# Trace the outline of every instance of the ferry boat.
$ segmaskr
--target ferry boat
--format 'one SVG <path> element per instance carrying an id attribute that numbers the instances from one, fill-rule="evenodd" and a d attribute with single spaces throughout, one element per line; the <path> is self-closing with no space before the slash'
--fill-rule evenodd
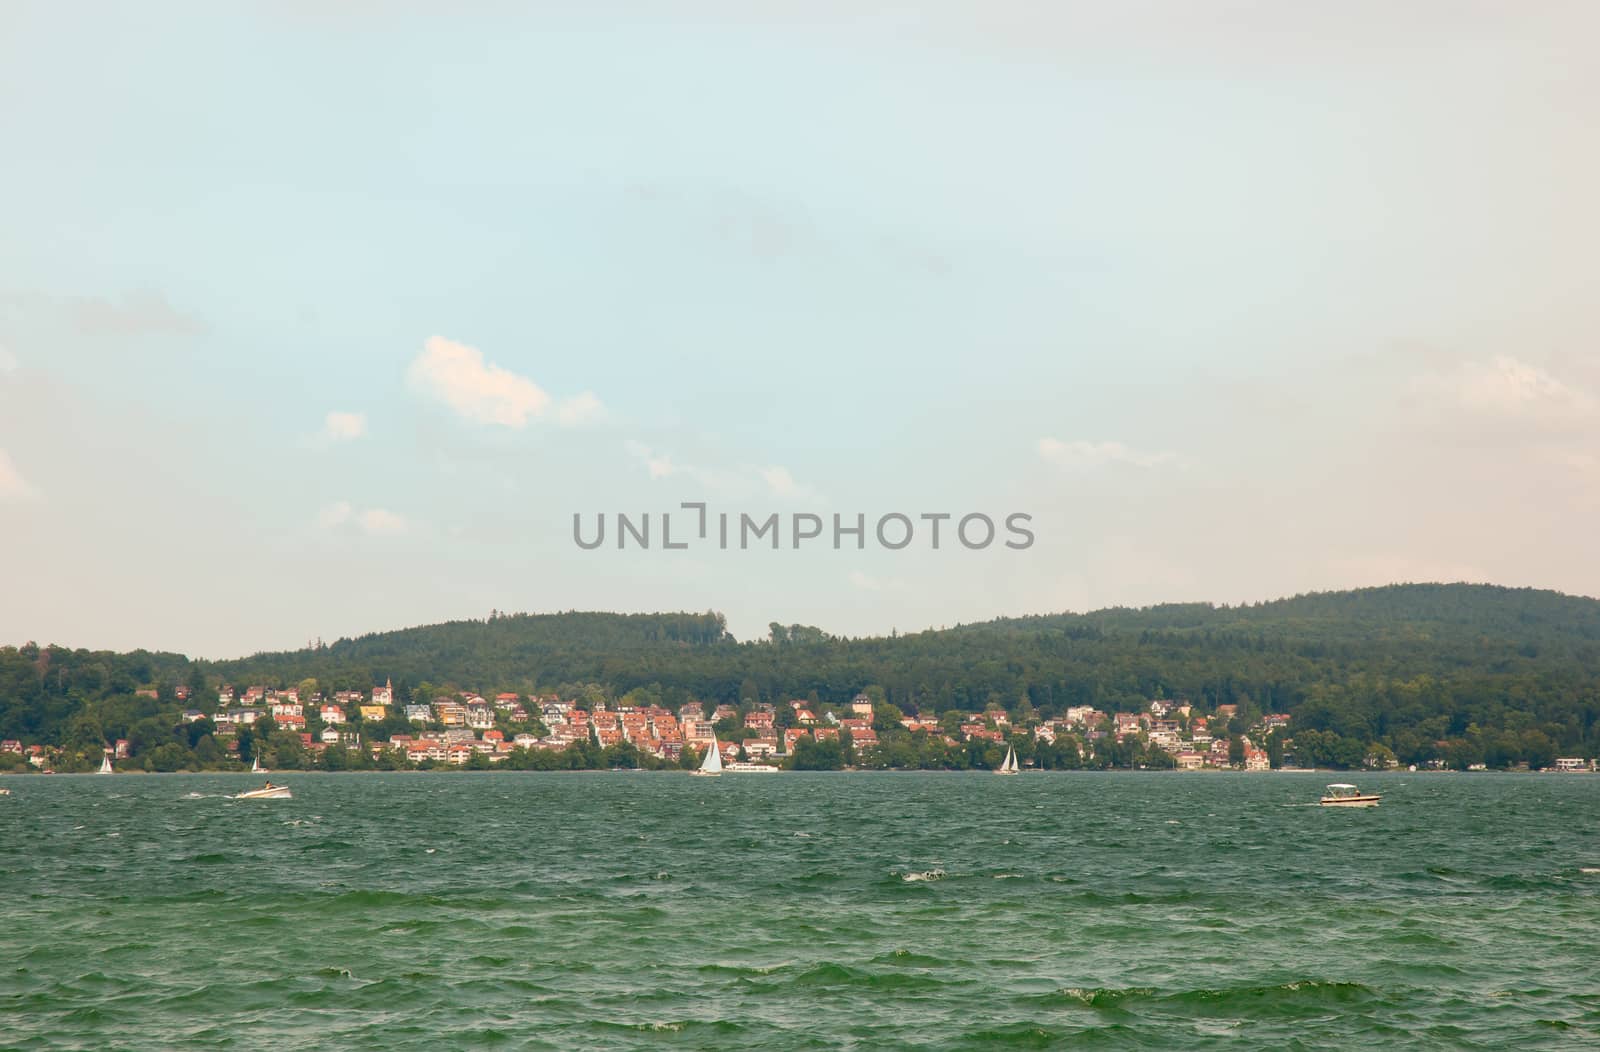
<path id="1" fill-rule="evenodd" d="M 781 768 L 767 764 L 745 761 L 733 761 L 722 769 L 728 773 L 747 773 L 754 774 L 779 773 Z"/>
<path id="2" fill-rule="evenodd" d="M 289 799 L 293 797 L 289 787 L 268 782 L 261 788 L 246 791 L 235 795 L 234 799 L 244 800 L 249 799 Z"/>
<path id="3" fill-rule="evenodd" d="M 1381 799 L 1380 794 L 1362 794 L 1355 785 L 1346 783 L 1337 783 L 1327 785 L 1325 795 L 1319 799 L 1320 805 L 1326 807 L 1372 807 L 1377 805 Z"/>

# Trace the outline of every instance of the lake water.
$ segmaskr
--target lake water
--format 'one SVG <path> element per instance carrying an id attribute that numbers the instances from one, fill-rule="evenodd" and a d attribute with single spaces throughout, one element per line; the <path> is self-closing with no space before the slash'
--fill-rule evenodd
<path id="1" fill-rule="evenodd" d="M 25 777 L 1 780 L 15 795 L 0 798 L 0 1046 L 28 1049 L 539 1048 L 782 1049 L 1600 1047 L 1600 776 L 1411 774 L 1357 779 L 1386 797 L 1376 811 L 1310 807 L 1330 776 L 1278 774 L 802 774 L 699 779 L 667 774 L 496 774 L 282 775 L 295 799 L 246 802 L 224 796 L 260 781 L 242 776 Z"/>

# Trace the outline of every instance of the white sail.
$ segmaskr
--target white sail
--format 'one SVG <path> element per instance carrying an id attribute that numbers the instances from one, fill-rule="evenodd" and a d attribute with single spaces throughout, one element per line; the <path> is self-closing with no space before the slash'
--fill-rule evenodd
<path id="1" fill-rule="evenodd" d="M 719 745 L 714 740 L 707 750 L 699 770 L 709 774 L 720 773 L 723 768 Z"/>
<path id="2" fill-rule="evenodd" d="M 258 773 L 262 771 L 259 761 L 259 757 L 253 759 L 252 767 L 251 769 L 252 773 Z"/>
<path id="3" fill-rule="evenodd" d="M 103 756 L 101 768 L 98 773 L 103 774 L 113 774 L 114 770 L 109 756 Z"/>
<path id="4" fill-rule="evenodd" d="M 1013 774 L 1018 773 L 1020 769 L 1015 755 L 1014 748 L 1008 745 L 1008 751 L 1004 761 L 996 773 L 1005 774 Z"/>

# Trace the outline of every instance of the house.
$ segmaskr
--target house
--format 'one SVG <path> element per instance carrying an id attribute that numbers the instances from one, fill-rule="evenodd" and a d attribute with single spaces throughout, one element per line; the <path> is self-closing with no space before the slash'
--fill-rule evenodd
<path id="1" fill-rule="evenodd" d="M 503 692 L 496 695 L 494 703 L 495 707 L 502 710 L 509 710 L 519 705 L 521 700 L 519 694 L 508 692 Z"/>
<path id="2" fill-rule="evenodd" d="M 23 748 L 22 743 L 18 740 L 8 739 L 0 742 L 0 752 L 17 753 L 19 754 L 23 752 Z"/>
<path id="3" fill-rule="evenodd" d="M 244 726 L 248 726 L 254 724 L 263 714 L 263 710 L 252 708 L 241 708 L 234 713 L 234 718 L 237 723 Z"/>
<path id="4" fill-rule="evenodd" d="M 880 743 L 875 731 L 869 727 L 850 731 L 853 746 L 858 749 L 866 749 L 875 747 Z"/>
<path id="5" fill-rule="evenodd" d="M 745 729 L 764 734 L 772 731 L 774 726 L 774 716 L 771 712 L 753 711 L 745 715 L 744 722 Z"/>
<path id="6" fill-rule="evenodd" d="M 1556 758 L 1554 769 L 1560 772 L 1582 772 L 1590 769 L 1589 762 L 1582 758 Z"/>
<path id="7" fill-rule="evenodd" d="M 1224 704 L 1216 706 L 1215 715 L 1219 720 L 1227 721 L 1234 718 L 1237 714 L 1238 708 L 1237 704 Z"/>
<path id="8" fill-rule="evenodd" d="M 183 720 L 187 723 L 194 723 L 206 718 L 204 713 L 200 710 L 196 709 L 186 709 L 183 713 Z"/>
<path id="9" fill-rule="evenodd" d="M 1183 750 L 1175 754 L 1176 767 L 1181 770 L 1198 770 L 1204 766 L 1206 757 L 1198 751 L 1190 750 Z"/>
<path id="10" fill-rule="evenodd" d="M 960 727 L 963 740 L 987 740 L 997 742 L 1005 742 L 1004 732 L 990 727 L 982 723 L 966 723 Z"/>
<path id="11" fill-rule="evenodd" d="M 129 758 L 130 742 L 126 739 L 116 739 L 114 746 L 114 758 L 120 760 Z"/>
<path id="12" fill-rule="evenodd" d="M 302 705 L 295 701 L 280 700 L 271 703 L 271 714 L 275 719 L 285 715 L 302 715 Z"/>
<path id="13" fill-rule="evenodd" d="M 433 718 L 432 708 L 427 704 L 409 704 L 404 707 L 405 716 L 408 720 L 414 722 L 431 722 Z"/>
<path id="14" fill-rule="evenodd" d="M 753 760 L 763 760 L 778 752 L 778 743 L 775 739 L 767 738 L 745 739 L 743 746 L 745 753 Z"/>
<path id="15" fill-rule="evenodd" d="M 328 704 L 322 706 L 320 710 L 321 721 L 325 724 L 338 726 L 346 721 L 346 713 L 338 705 Z"/>
<path id="16" fill-rule="evenodd" d="M 1270 714 L 1263 717 L 1261 726 L 1267 733 L 1274 730 L 1287 729 L 1291 721 L 1291 716 L 1287 714 Z"/>
<path id="17" fill-rule="evenodd" d="M 304 729 L 306 725 L 306 720 L 303 716 L 297 715 L 287 714 L 275 721 L 281 729 L 293 731 L 300 731 Z"/>
<path id="18" fill-rule="evenodd" d="M 364 721 L 382 721 L 387 717 L 388 709 L 384 704 L 361 704 L 358 709 Z"/>
<path id="19" fill-rule="evenodd" d="M 392 685 L 392 679 L 387 679 L 383 687 L 375 687 L 372 692 L 372 704 L 387 707 L 394 705 L 394 693 Z"/>
<path id="20" fill-rule="evenodd" d="M 320 737 L 321 741 L 325 744 L 335 744 L 339 742 L 340 738 L 340 732 L 335 726 L 326 726 L 322 731 Z"/>
<path id="21" fill-rule="evenodd" d="M 850 704 L 851 711 L 853 716 L 862 717 L 870 721 L 873 715 L 873 703 L 870 697 L 862 693 L 858 693 L 852 700 Z"/>

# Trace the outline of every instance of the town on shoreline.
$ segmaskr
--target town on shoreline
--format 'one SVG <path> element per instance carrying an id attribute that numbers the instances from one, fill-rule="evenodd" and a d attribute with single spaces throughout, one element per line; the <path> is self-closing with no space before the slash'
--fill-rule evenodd
<path id="1" fill-rule="evenodd" d="M 537 693 L 424 690 L 402 700 L 390 681 L 369 691 L 324 691 L 310 678 L 292 686 L 220 686 L 208 704 L 193 704 L 190 687 L 144 688 L 136 693 L 148 703 L 186 705 L 175 727 L 155 713 L 116 736 L 86 726 L 76 740 L 60 743 L 0 740 L 0 773 L 286 770 L 518 770 L 693 769 L 714 746 L 727 764 L 756 763 L 792 770 L 995 770 L 1011 748 L 1025 770 L 1384 770 L 1401 766 L 1389 749 L 1313 729 L 1293 732 L 1291 716 L 1225 703 L 1205 712 L 1185 699 L 1149 698 L 1138 711 L 1105 712 L 1084 704 L 1044 719 L 1025 706 L 1011 711 L 996 701 L 980 712 L 946 711 L 935 717 L 905 713 L 871 686 L 840 706 L 811 699 L 712 705 L 690 700 L 673 711 L 638 690 L 614 699 L 594 685 L 578 691 Z M 1442 755 L 1407 766 L 1415 770 L 1485 770 L 1490 764 Z M 1595 759 L 1553 756 L 1532 769 L 1595 771 Z M 1531 769 L 1525 762 L 1501 769 Z"/>

